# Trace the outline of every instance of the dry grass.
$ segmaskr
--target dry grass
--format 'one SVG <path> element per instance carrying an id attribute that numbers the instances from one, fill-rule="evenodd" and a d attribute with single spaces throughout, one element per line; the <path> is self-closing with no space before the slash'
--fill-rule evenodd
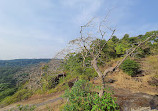
<path id="1" fill-rule="evenodd" d="M 134 93 L 141 92 L 150 94 L 155 95 L 153 94 L 158 94 L 158 88 L 155 86 L 153 86 L 149 85 L 147 81 L 151 80 L 152 77 L 158 77 L 158 56 L 151 56 L 149 57 L 148 57 L 142 60 L 141 61 L 140 63 L 143 70 L 143 74 L 146 76 L 138 77 L 131 77 L 126 74 L 125 73 L 121 71 L 113 73 L 112 75 L 108 75 L 107 79 L 108 78 L 114 79 L 117 81 L 111 85 L 115 88 L 121 88 L 125 89 L 124 88 L 129 90 Z"/>
<path id="2" fill-rule="evenodd" d="M 146 74 L 155 74 L 153 75 L 158 76 L 158 55 L 154 55 L 156 56 L 150 56 L 144 59 L 144 62 L 141 63 L 142 67 L 142 69 L 146 71 Z"/>
<path id="3" fill-rule="evenodd" d="M 134 93 L 142 92 L 143 93 L 151 94 L 153 95 L 158 94 L 158 91 L 156 86 L 153 86 L 149 85 L 147 81 L 150 80 L 151 76 L 152 75 L 147 75 L 143 77 L 131 77 L 121 71 L 119 72 L 116 74 L 116 73 L 112 75 L 108 76 L 108 78 L 112 78 L 116 80 L 116 82 L 111 85 L 115 88 L 121 88 L 126 89 Z"/>

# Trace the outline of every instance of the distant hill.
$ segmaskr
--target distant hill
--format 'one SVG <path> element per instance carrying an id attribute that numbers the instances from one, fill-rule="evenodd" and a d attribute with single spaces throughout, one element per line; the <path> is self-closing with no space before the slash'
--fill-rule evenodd
<path id="1" fill-rule="evenodd" d="M 5 97 L 13 95 L 19 88 L 21 85 L 26 84 L 24 83 L 30 79 L 31 81 L 32 82 L 26 85 L 29 85 L 24 87 L 28 87 L 31 86 L 37 87 L 37 82 L 40 81 L 39 79 L 41 72 L 41 67 L 48 66 L 49 71 L 58 70 L 56 69 L 60 67 L 59 66 L 61 61 L 60 59 L 17 59 L 13 60 L 0 60 L 0 103 Z"/>
<path id="2" fill-rule="evenodd" d="M 59 67 L 61 60 L 57 59 L 16 59 L 14 60 L 0 60 L 0 84 L 3 83 L 7 83 L 8 85 L 8 82 L 11 86 L 16 84 L 16 83 L 20 81 L 24 81 L 28 79 L 28 77 L 30 74 L 36 76 L 34 77 L 35 79 L 37 75 L 38 77 L 41 72 L 41 67 L 43 67 L 43 65 L 47 65 L 49 66 L 48 70 L 52 72 L 53 71 L 58 69 L 56 68 L 60 68 Z"/>
<path id="3" fill-rule="evenodd" d="M 0 67 L 21 67 L 30 65 L 34 65 L 42 62 L 47 63 L 52 59 L 15 59 L 13 60 L 0 60 Z"/>
<path id="4" fill-rule="evenodd" d="M 3 83 L 7 83 L 7 84 L 9 83 L 11 85 L 15 85 L 17 81 L 17 77 L 15 80 L 14 76 L 18 73 L 20 73 L 20 75 L 28 75 L 29 72 L 26 73 L 28 74 L 24 73 L 26 71 L 22 71 L 25 69 L 26 70 L 30 69 L 26 67 L 35 67 L 33 66 L 37 65 L 41 63 L 45 63 L 46 64 L 52 60 L 50 59 L 16 59 L 14 60 L 0 60 L 0 84 Z"/>

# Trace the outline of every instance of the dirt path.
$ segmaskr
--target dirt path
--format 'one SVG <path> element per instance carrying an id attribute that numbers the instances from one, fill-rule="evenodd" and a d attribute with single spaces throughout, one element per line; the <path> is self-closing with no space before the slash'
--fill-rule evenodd
<path id="1" fill-rule="evenodd" d="M 31 100 L 21 101 L 23 102 L 13 104 L 0 109 L 0 111 L 9 111 L 11 108 L 12 110 L 11 111 L 17 111 L 17 106 L 18 104 L 23 105 L 36 106 L 37 108 L 48 104 L 56 102 L 63 99 L 63 98 L 59 96 L 61 95 L 54 95 L 56 96 L 52 95 L 53 96 L 50 95 L 45 97 L 40 98 L 30 99 Z"/>
<path id="2" fill-rule="evenodd" d="M 51 103 L 55 102 L 59 100 L 62 100 L 64 98 L 59 97 L 57 98 L 50 100 L 40 103 L 36 104 L 32 104 L 38 107 Z"/>

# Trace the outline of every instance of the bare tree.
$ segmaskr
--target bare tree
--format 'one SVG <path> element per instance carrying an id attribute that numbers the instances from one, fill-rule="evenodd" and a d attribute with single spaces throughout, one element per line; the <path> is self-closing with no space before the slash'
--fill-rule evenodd
<path id="1" fill-rule="evenodd" d="M 149 37 L 145 40 L 137 44 L 137 46 L 134 46 L 130 48 L 130 51 L 128 48 L 128 53 L 127 53 L 124 55 L 122 60 L 117 62 L 117 63 L 114 67 L 110 67 L 106 69 L 103 71 L 101 71 L 98 65 L 98 61 L 101 55 L 101 53 L 103 49 L 109 40 L 111 40 L 116 30 L 117 29 L 110 28 L 110 27 L 106 25 L 107 15 L 100 23 L 99 21 L 99 26 L 98 24 L 96 29 L 95 27 L 95 31 L 97 28 L 97 36 L 101 36 L 100 37 L 96 37 L 88 32 L 85 34 L 84 30 L 85 30 L 91 26 L 93 26 L 92 23 L 94 19 L 91 20 L 86 24 L 82 26 L 81 25 L 80 32 L 80 37 L 74 40 L 70 41 L 71 44 L 76 45 L 76 46 L 78 49 L 77 53 L 78 52 L 80 52 L 83 58 L 83 67 L 85 67 L 86 66 L 85 61 L 88 56 L 92 57 L 90 62 L 92 67 L 94 68 L 98 75 L 102 83 L 102 86 L 100 91 L 99 94 L 100 98 L 104 93 L 105 86 L 105 82 L 104 80 L 106 76 L 110 73 L 113 73 L 127 58 L 131 55 L 140 47 L 146 42 L 150 40 L 152 38 L 158 35 L 154 33 L 153 34 L 153 35 Z M 105 39 L 105 35 L 108 36 L 105 34 L 109 34 L 109 32 L 111 33 L 109 39 Z M 105 43 L 101 45 L 101 41 L 103 40 L 107 41 Z M 108 30 L 108 32 L 106 31 L 104 30 Z M 89 29 L 88 31 L 90 31 Z M 95 39 L 95 43 L 94 41 Z"/>

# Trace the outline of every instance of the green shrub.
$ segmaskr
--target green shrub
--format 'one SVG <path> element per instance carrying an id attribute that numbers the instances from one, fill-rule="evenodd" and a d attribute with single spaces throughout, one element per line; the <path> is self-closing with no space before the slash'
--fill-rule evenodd
<path id="1" fill-rule="evenodd" d="M 86 58 L 85 63 L 85 67 L 83 67 L 83 58 L 81 54 L 81 53 L 76 54 L 74 53 L 70 54 L 69 53 L 66 57 L 66 58 L 63 63 L 62 66 L 65 72 L 67 72 L 74 76 L 78 76 L 80 78 L 89 79 L 93 78 L 97 76 L 97 74 L 94 69 L 90 68 L 90 62 L 88 61 L 91 61 L 91 58 L 89 57 Z"/>
<path id="2" fill-rule="evenodd" d="M 18 101 L 24 100 L 29 98 L 32 94 L 33 93 L 29 90 L 27 89 L 23 89 L 18 91 L 13 95 L 13 99 L 14 98 Z"/>
<path id="3" fill-rule="evenodd" d="M 8 83 L 0 83 L 0 92 L 4 91 L 4 90 L 8 89 L 10 84 Z"/>
<path id="4" fill-rule="evenodd" d="M 28 99 L 32 94 L 32 92 L 30 90 L 26 89 L 22 89 L 18 91 L 14 94 L 15 95 L 9 96 L 3 99 L 0 103 L 2 106 L 5 106 L 10 104 L 13 103 L 23 100 Z"/>
<path id="5" fill-rule="evenodd" d="M 118 106 L 115 102 L 116 100 L 112 98 L 111 93 L 106 93 L 101 97 L 99 97 L 98 93 L 94 92 L 92 92 L 90 91 L 91 87 L 91 83 L 90 85 L 87 81 L 83 80 L 80 80 L 76 82 L 72 88 L 70 92 L 70 90 L 66 90 L 64 96 L 65 97 L 70 101 L 64 106 L 64 107 L 63 111 L 84 111 L 82 110 L 89 111 L 117 111 L 118 107 Z"/>
<path id="6" fill-rule="evenodd" d="M 139 64 L 133 60 L 128 59 L 124 61 L 120 67 L 124 72 L 131 76 L 135 76 L 137 73 L 139 69 Z"/>
<path id="7" fill-rule="evenodd" d="M 1 92 L 0 93 L 0 101 L 2 101 L 5 97 L 10 96 L 14 94 L 16 90 L 15 88 L 9 88 L 5 90 Z"/>
<path id="8" fill-rule="evenodd" d="M 31 105 L 17 105 L 18 111 L 33 111 L 37 108 L 36 107 L 35 105 L 29 106 Z"/>

